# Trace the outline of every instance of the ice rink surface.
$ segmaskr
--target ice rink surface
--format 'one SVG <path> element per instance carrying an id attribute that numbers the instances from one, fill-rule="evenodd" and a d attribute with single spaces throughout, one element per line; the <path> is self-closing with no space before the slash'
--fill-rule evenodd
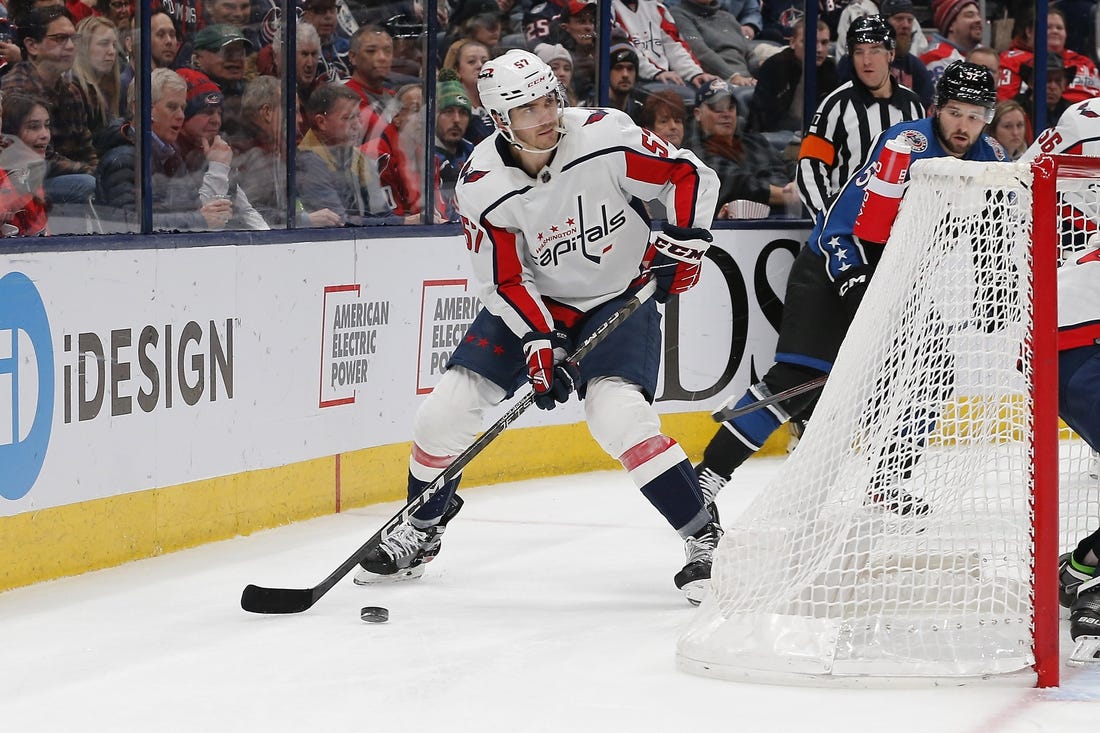
<path id="1" fill-rule="evenodd" d="M 319 582 L 397 510 L 397 504 L 379 505 L 106 570 L 0 594 L 0 730 L 141 732 L 301 731 L 555 731 L 762 731 L 971 733 L 1092 730 L 1100 697 L 1100 671 L 1064 668 L 1061 689 L 975 688 L 852 690 L 769 686 L 701 678 L 675 670 L 675 640 L 694 612 L 671 582 L 683 562 L 682 543 L 621 472 L 612 471 L 464 490 L 466 505 L 445 536 L 442 552 L 419 581 L 361 589 L 345 579 L 308 612 L 292 616 L 255 616 L 239 610 L 240 591 L 247 584 L 307 588 Z M 719 500 L 724 516 L 731 516 L 778 465 L 778 459 L 756 459 L 746 464 Z M 387 624 L 364 624 L 358 610 L 365 605 L 387 606 L 392 616 Z"/>

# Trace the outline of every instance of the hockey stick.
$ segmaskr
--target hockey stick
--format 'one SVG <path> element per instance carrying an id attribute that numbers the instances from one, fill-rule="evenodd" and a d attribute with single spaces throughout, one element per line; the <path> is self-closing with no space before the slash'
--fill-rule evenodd
<path id="1" fill-rule="evenodd" d="M 712 413 L 712 418 L 717 422 L 725 422 L 756 411 L 782 401 L 822 387 L 826 381 L 829 375 L 823 375 L 804 383 L 739 408 L 731 407 L 723 407 L 716 410 Z"/>
<path id="2" fill-rule="evenodd" d="M 434 495 L 534 403 L 534 392 L 528 391 L 519 401 L 491 426 L 468 448 L 464 451 L 418 495 L 414 497 L 359 548 L 317 586 L 305 589 L 268 588 L 250 584 L 243 590 L 240 607 L 249 612 L 265 614 L 289 614 L 302 612 L 310 608 L 391 534 L 397 527 L 430 500 Z M 588 354 L 633 313 L 652 297 L 656 288 L 655 281 L 651 280 L 602 324 L 567 358 L 571 361 L 578 361 Z"/>

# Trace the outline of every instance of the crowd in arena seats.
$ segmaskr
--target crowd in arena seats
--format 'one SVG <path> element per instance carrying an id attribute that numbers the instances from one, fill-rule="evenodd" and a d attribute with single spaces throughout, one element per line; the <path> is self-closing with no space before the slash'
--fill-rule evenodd
<path id="1" fill-rule="evenodd" d="M 1015 159 L 1036 136 L 1035 101 L 1051 126 L 1071 103 L 1100 95 L 1095 33 L 1095 2 L 1052 2 L 1047 19 L 1045 89 L 1035 90 L 1035 22 L 1031 5 L 1012 0 L 835 0 L 820 3 L 810 58 L 806 58 L 803 0 L 610 0 L 608 89 L 598 89 L 599 6 L 591 0 L 439 0 L 436 18 L 424 18 L 424 3 L 413 0 L 298 0 L 292 65 L 297 82 L 296 99 L 284 103 L 281 4 L 270 0 L 153 0 L 149 41 L 152 90 L 146 112 L 137 106 L 140 61 L 132 0 L 0 0 L 0 119 L 0 234 L 6 236 L 139 231 L 137 133 L 146 118 L 151 126 L 153 230 L 195 231 L 455 222 L 454 183 L 472 147 L 493 133 L 493 122 L 477 94 L 477 75 L 488 60 L 511 48 L 528 48 L 554 69 L 571 106 L 596 106 L 601 98 L 676 146 L 688 147 L 721 173 L 724 189 L 717 216 L 733 217 L 753 208 L 730 204 L 746 200 L 770 208 L 773 216 L 799 215 L 793 182 L 802 138 L 815 111 L 804 107 L 803 66 L 814 64 L 815 105 L 855 75 L 845 29 L 862 16 L 881 15 L 895 33 L 889 75 L 932 108 L 935 81 L 949 63 L 962 58 L 989 67 L 997 77 L 1000 102 L 988 130 Z M 434 144 L 424 144 L 428 94 L 434 95 Z M 297 145 L 287 151 L 288 129 Z"/>

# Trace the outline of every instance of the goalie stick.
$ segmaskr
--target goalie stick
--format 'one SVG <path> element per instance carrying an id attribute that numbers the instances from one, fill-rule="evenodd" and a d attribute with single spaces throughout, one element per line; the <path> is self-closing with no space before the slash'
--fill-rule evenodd
<path id="1" fill-rule="evenodd" d="M 733 407 L 720 407 L 712 413 L 712 418 L 717 422 L 725 422 L 769 406 L 784 400 L 823 387 L 829 375 L 823 375 L 809 381 L 739 408 Z"/>
<path id="2" fill-rule="evenodd" d="M 534 391 L 528 391 L 519 401 L 491 426 L 428 485 L 320 583 L 312 588 L 300 589 L 270 588 L 249 584 L 242 593 L 241 606 L 245 611 L 263 614 L 285 614 L 300 613 L 310 608 L 392 533 L 398 525 L 406 520 L 458 473 L 534 403 Z M 653 296 L 656 286 L 655 280 L 650 280 L 602 324 L 567 358 L 571 361 L 578 361 L 588 354 L 623 322 Z"/>

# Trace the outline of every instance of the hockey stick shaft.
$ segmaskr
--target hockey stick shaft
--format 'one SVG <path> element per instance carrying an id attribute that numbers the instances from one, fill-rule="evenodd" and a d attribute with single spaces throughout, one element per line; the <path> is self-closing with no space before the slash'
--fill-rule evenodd
<path id="1" fill-rule="evenodd" d="M 403 522 L 430 500 L 448 481 L 456 476 L 499 435 L 534 403 L 534 393 L 529 391 L 464 451 L 441 473 L 327 577 L 315 587 L 303 589 L 268 588 L 250 584 L 244 589 L 241 599 L 241 607 L 248 612 L 266 614 L 289 614 L 302 612 L 310 608 L 379 545 Z M 571 361 L 579 361 L 601 343 L 622 323 L 652 297 L 655 291 L 655 283 L 652 279 L 605 321 L 567 358 Z"/>
<path id="2" fill-rule="evenodd" d="M 785 400 L 822 387 L 828 378 L 826 374 L 809 381 L 739 408 L 733 407 L 720 408 L 712 413 L 712 418 L 717 422 L 726 422 Z"/>

